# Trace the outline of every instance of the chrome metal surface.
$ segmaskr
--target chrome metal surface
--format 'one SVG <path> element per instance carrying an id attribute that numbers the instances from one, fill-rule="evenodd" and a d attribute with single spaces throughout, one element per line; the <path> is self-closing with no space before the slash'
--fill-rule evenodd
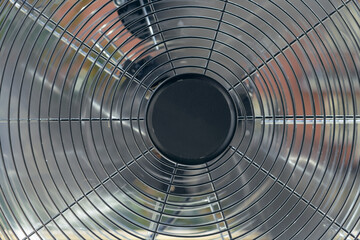
<path id="1" fill-rule="evenodd" d="M 220 1 L 184 0 L 140 1 L 149 35 L 143 38 L 145 30 L 132 33 L 123 24 L 114 1 L 0 0 L 0 239 L 306 239 L 360 239 L 360 140 L 360 4 L 358 0 L 230 0 Z M 226 88 L 237 105 L 238 121 L 235 135 L 228 149 L 221 157 L 201 165 L 192 166 L 182 165 L 165 158 L 157 151 L 148 135 L 145 118 L 147 104 L 157 86 L 165 79 L 184 73 L 204 74 L 216 80 Z"/>

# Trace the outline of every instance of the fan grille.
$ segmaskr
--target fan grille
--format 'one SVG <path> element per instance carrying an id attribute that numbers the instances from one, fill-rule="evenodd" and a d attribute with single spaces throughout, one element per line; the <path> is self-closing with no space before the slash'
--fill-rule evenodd
<path id="1" fill-rule="evenodd" d="M 358 239 L 360 235 L 359 141 L 360 67 L 360 5 L 358 0 L 273 0 L 219 1 L 182 0 L 90 1 L 0 0 L 0 239 L 212 239 Z M 227 148 L 218 157 L 196 165 L 183 164 L 163 155 L 154 144 L 149 134 L 146 118 L 147 106 L 158 89 L 168 80 L 183 74 L 202 75 L 212 79 L 223 87 L 234 103 L 236 110 L 236 127 Z"/>

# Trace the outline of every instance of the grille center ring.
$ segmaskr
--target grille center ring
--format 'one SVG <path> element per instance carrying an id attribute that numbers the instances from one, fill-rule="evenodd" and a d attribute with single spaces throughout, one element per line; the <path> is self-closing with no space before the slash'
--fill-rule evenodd
<path id="1" fill-rule="evenodd" d="M 223 86 L 210 77 L 198 74 L 183 74 L 171 78 L 158 87 L 149 102 L 146 117 L 148 131 L 151 139 L 158 150 L 167 158 L 181 164 L 193 165 L 205 163 L 215 158 L 220 154 L 228 147 L 235 132 L 236 120 L 236 112 L 234 104 L 229 94 Z"/>

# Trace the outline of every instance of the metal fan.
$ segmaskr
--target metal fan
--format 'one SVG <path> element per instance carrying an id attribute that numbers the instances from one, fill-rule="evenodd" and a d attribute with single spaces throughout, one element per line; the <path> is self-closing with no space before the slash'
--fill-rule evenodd
<path id="1" fill-rule="evenodd" d="M 350 239 L 360 239 L 360 151 L 359 146 L 360 96 L 360 3 L 356 0 L 135 0 L 97 1 L 93 0 L 0 0 L 0 239 Z"/>

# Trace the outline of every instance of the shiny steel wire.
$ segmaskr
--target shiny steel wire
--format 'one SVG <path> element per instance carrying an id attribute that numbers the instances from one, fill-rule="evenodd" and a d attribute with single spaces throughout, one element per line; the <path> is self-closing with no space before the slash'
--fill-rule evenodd
<path id="1" fill-rule="evenodd" d="M 360 4 L 357 0 L 243 1 L 201 1 L 179 0 L 154 1 L 130 1 L 118 6 L 112 1 L 88 1 L 2 0 L 0 7 L 0 239 L 7 239 L 315 239 L 358 239 L 360 235 L 359 143 L 360 59 Z M 211 77 L 227 88 L 237 107 L 238 120 L 235 136 L 227 150 L 219 157 L 205 164 L 193 166 L 181 165 L 163 157 L 149 139 L 145 118 L 147 103 L 160 83 L 170 77 L 183 73 L 200 73 Z M 117 11 L 135 2 L 140 5 L 120 16 Z M 125 25 L 126 19 L 139 11 L 143 16 Z"/>

